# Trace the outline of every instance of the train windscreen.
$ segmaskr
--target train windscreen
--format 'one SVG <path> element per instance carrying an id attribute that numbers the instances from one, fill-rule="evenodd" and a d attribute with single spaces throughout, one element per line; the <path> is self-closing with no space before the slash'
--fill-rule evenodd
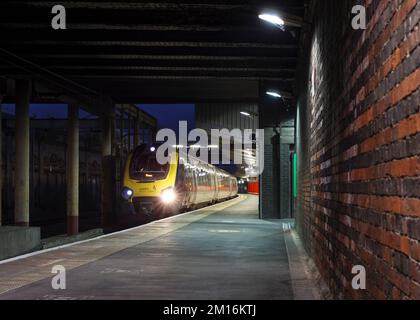
<path id="1" fill-rule="evenodd" d="M 162 165 L 157 161 L 155 149 L 151 149 L 145 146 L 141 146 L 134 151 L 131 162 L 130 167 L 130 178 L 141 181 L 151 181 L 162 180 L 166 178 L 169 170 L 169 164 Z"/>

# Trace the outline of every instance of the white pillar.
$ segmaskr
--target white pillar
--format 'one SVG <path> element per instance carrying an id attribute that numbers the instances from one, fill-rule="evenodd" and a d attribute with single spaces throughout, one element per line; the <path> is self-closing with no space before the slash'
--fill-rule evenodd
<path id="1" fill-rule="evenodd" d="M 0 94 L 0 227 L 2 224 L 2 187 L 3 179 L 2 160 L 2 100 L 3 98 Z"/>
<path id="2" fill-rule="evenodd" d="M 73 235 L 78 233 L 79 225 L 79 115 L 78 117 L 79 109 L 77 105 L 68 105 L 68 118 L 67 141 L 67 164 L 66 168 L 67 182 L 67 231 L 68 235 Z"/>
<path id="3" fill-rule="evenodd" d="M 30 127 L 29 108 L 31 88 L 31 84 L 29 80 L 24 79 L 16 80 L 16 93 L 15 138 L 15 146 L 16 150 L 15 155 L 15 216 L 15 225 L 28 226 L 29 224 L 30 196 L 29 192 L 30 164 Z"/>
<path id="4" fill-rule="evenodd" d="M 102 221 L 102 225 L 105 232 L 111 231 L 115 227 L 116 221 L 116 210 L 115 206 L 116 192 L 116 175 L 115 152 L 115 111 L 112 107 L 111 110 L 105 113 L 102 117 L 102 190 L 101 201 Z"/>

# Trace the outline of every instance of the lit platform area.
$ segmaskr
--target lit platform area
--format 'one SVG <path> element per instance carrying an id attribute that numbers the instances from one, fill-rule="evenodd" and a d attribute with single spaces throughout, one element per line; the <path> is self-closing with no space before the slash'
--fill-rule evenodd
<path id="1" fill-rule="evenodd" d="M 0 263 L 0 299 L 271 299 L 317 299 L 316 289 L 302 262 L 305 258 L 299 245 L 281 220 L 269 221 L 258 219 L 258 197 L 251 195 L 242 195 L 233 200 L 131 229 L 62 247 L 43 251 Z M 54 276 L 51 272 L 54 265 L 63 265 L 66 269 L 66 289 L 53 289 L 51 283 Z"/>

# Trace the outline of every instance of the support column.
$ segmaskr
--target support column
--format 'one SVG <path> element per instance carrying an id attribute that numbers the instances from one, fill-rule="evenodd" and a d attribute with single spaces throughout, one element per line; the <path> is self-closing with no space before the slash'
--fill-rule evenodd
<path id="1" fill-rule="evenodd" d="M 134 148 L 136 148 L 139 144 L 140 138 L 139 140 L 139 135 L 140 121 L 139 112 L 137 112 L 137 115 L 135 119 L 134 132 Z"/>
<path id="2" fill-rule="evenodd" d="M 127 136 L 128 148 L 128 152 L 130 152 L 132 150 L 131 145 L 132 132 L 131 119 L 131 115 L 128 109 L 127 116 Z"/>
<path id="3" fill-rule="evenodd" d="M 2 101 L 3 97 L 0 93 L 0 227 L 2 224 L 2 193 L 3 187 L 2 189 L 3 183 L 3 177 L 2 158 Z"/>
<path id="4" fill-rule="evenodd" d="M 14 216 L 16 225 L 25 226 L 29 226 L 29 219 L 30 199 L 29 195 L 30 153 L 30 128 L 29 107 L 31 87 L 30 81 L 25 79 L 16 80 L 16 93 L 15 138 L 15 168 L 14 172 L 15 178 L 15 212 Z"/>
<path id="5" fill-rule="evenodd" d="M 67 182 L 67 234 L 72 235 L 77 234 L 79 229 L 79 116 L 78 118 L 79 109 L 77 105 L 68 105 L 68 118 L 67 141 L 67 164 L 66 168 Z"/>
<path id="6" fill-rule="evenodd" d="M 116 207 L 115 203 L 116 195 L 116 175 L 115 152 L 115 110 L 106 112 L 102 117 L 102 189 L 101 194 L 102 225 L 105 232 L 112 231 L 116 223 Z"/>
<path id="7" fill-rule="evenodd" d="M 126 149 L 126 145 L 124 141 L 124 130 L 125 126 L 124 119 L 124 106 L 122 103 L 120 106 L 120 120 L 120 147 L 122 151 Z M 121 152 L 121 154 L 126 154 L 123 152 Z"/>

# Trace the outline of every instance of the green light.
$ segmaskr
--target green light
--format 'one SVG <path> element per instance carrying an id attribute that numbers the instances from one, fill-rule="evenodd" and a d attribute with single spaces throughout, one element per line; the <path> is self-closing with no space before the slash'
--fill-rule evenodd
<path id="1" fill-rule="evenodd" d="M 293 155 L 293 197 L 296 198 L 297 198 L 297 155 L 295 152 Z"/>

